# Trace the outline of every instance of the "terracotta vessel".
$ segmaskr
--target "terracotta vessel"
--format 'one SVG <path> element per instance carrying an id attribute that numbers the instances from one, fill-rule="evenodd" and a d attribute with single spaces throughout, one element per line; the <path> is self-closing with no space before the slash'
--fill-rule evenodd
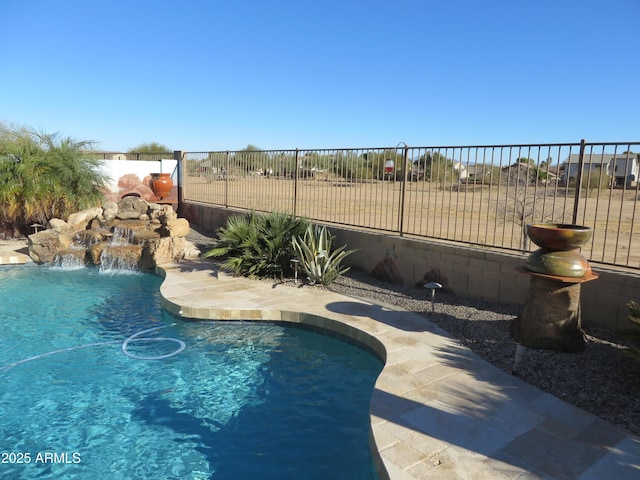
<path id="1" fill-rule="evenodd" d="M 173 187 L 173 182 L 169 173 L 151 173 L 152 181 L 152 187 L 154 192 L 158 197 L 163 198 L 168 197 Z"/>

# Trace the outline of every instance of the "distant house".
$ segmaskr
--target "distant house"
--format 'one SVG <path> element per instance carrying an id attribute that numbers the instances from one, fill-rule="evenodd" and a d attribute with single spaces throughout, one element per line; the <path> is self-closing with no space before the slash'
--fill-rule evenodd
<path id="1" fill-rule="evenodd" d="M 546 168 L 540 168 L 539 172 L 541 173 L 540 177 L 543 177 L 542 183 L 549 184 L 558 184 L 558 166 L 550 166 Z"/>
<path id="2" fill-rule="evenodd" d="M 614 186 L 622 187 L 624 186 L 631 187 L 635 187 L 638 179 L 639 169 L 638 160 L 635 155 L 625 155 L 621 156 L 617 156 L 612 159 L 609 165 L 609 173 L 612 177 Z"/>
<path id="3" fill-rule="evenodd" d="M 482 182 L 486 178 L 490 177 L 492 172 L 492 165 L 488 164 L 475 164 L 467 166 L 467 177 L 470 182 Z"/>
<path id="4" fill-rule="evenodd" d="M 557 174 L 555 173 L 555 169 L 544 167 L 545 166 L 539 167 L 533 164 L 525 162 L 518 162 L 501 168 L 500 177 L 501 175 L 501 181 L 511 184 L 521 184 L 519 185 L 538 183 L 543 185 L 548 184 L 557 184 Z"/>
<path id="5" fill-rule="evenodd" d="M 458 161 L 453 162 L 453 170 L 457 172 L 458 172 L 459 178 L 461 180 L 465 180 L 467 177 L 468 173 L 465 165 Z"/>
<path id="6" fill-rule="evenodd" d="M 424 166 L 420 164 L 419 160 L 415 160 L 407 164 L 409 172 L 409 181 L 420 181 L 425 179 L 425 170 Z M 468 179 L 468 174 L 467 167 L 462 163 L 458 161 L 454 161 L 449 165 L 435 167 L 439 170 L 446 169 L 447 172 L 450 172 L 450 168 L 459 175 L 457 180 L 462 181 Z M 385 175 L 387 174 L 385 164 Z"/>
<path id="7" fill-rule="evenodd" d="M 602 154 L 585 154 L 583 162 L 583 175 L 588 172 L 599 171 L 605 171 L 608 175 L 609 164 L 614 155 L 601 153 Z M 568 184 L 572 181 L 575 181 L 578 171 L 579 160 L 580 154 L 572 154 L 565 160 L 565 165 L 563 179 L 563 183 Z"/>
<path id="8" fill-rule="evenodd" d="M 620 154 L 616 155 L 603 153 L 595 154 L 584 154 L 583 167 L 583 174 L 595 171 L 604 172 L 611 177 L 614 186 L 635 186 L 638 179 L 639 170 L 637 158 L 635 154 Z M 563 178 L 563 182 L 567 184 L 575 180 L 578 172 L 579 158 L 579 154 L 571 154 L 565 162 Z"/>
<path id="9" fill-rule="evenodd" d="M 535 167 L 531 164 L 522 162 L 516 162 L 514 164 L 501 168 L 501 180 L 511 184 L 527 184 L 531 182 L 531 176 L 532 178 L 531 169 Z"/>

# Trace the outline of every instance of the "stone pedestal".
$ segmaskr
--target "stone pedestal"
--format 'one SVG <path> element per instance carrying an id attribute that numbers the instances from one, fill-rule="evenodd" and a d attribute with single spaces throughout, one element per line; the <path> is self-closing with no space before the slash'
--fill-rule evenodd
<path id="1" fill-rule="evenodd" d="M 585 337 L 581 325 L 580 296 L 582 283 L 597 279 L 598 275 L 591 272 L 582 277 L 564 277 L 534 273 L 520 266 L 517 271 L 531 276 L 531 281 L 525 303 L 521 315 L 513 320 L 511 324 L 511 334 L 515 341 L 524 347 L 541 349 L 549 349 L 561 352 L 579 352 L 583 350 L 585 345 Z"/>

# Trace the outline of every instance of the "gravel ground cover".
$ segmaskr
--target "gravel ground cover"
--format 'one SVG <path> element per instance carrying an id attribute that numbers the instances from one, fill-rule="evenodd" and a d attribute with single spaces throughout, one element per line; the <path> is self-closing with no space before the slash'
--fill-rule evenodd
<path id="1" fill-rule="evenodd" d="M 528 350 L 518 366 L 514 369 L 516 345 L 509 332 L 510 321 L 519 314 L 520 307 L 465 299 L 450 293 L 438 292 L 435 298 L 435 312 L 431 313 L 431 292 L 424 289 L 395 285 L 378 281 L 366 273 L 350 271 L 328 288 L 333 291 L 355 297 L 388 304 L 422 315 L 435 323 L 477 354 L 501 369 L 551 394 L 636 434 L 640 434 L 640 361 L 629 353 L 629 340 L 604 328 L 584 327 L 587 338 L 587 345 L 583 353 L 561 353 L 545 350 Z"/>
<path id="2" fill-rule="evenodd" d="M 640 435 L 640 359 L 630 354 L 631 339 L 598 326 L 584 326 L 588 344 L 583 353 L 560 353 L 544 350 L 528 350 L 518 366 L 514 369 L 516 345 L 509 332 L 510 321 L 519 314 L 520 307 L 462 298 L 454 293 L 438 291 L 435 297 L 435 312 L 431 312 L 431 291 L 426 289 L 381 282 L 365 272 L 350 270 L 327 288 L 332 291 L 353 297 L 382 303 L 416 313 L 432 321 L 481 357 L 503 370 L 542 390 L 635 434 Z M 211 243 L 211 236 L 193 231 L 188 238 L 204 252 Z M 301 288 L 326 288 L 304 286 Z"/>

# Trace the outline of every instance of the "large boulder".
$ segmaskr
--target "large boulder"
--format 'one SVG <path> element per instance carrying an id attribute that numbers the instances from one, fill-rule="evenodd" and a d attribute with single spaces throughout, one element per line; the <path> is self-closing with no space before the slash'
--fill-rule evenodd
<path id="1" fill-rule="evenodd" d="M 184 258 L 184 251 L 187 244 L 188 243 L 184 237 L 166 237 L 150 241 L 145 244 L 143 252 L 141 268 L 146 271 L 153 270 L 158 265 L 176 262 Z"/>
<path id="2" fill-rule="evenodd" d="M 45 230 L 28 236 L 29 246 L 29 254 L 35 263 L 48 263 L 53 261 L 57 253 L 66 249 L 72 244 L 72 237 L 65 233 L 60 233 L 53 230 Z"/>
<path id="3" fill-rule="evenodd" d="M 72 234 L 73 232 L 72 227 L 68 223 L 61 219 L 58 218 L 54 218 L 49 220 L 48 224 L 48 228 L 53 230 L 59 233 L 67 233 Z"/>
<path id="4" fill-rule="evenodd" d="M 102 214 L 103 210 L 99 207 L 94 207 L 96 208 L 87 209 L 71 214 L 67 220 L 67 224 L 70 226 L 71 230 L 75 232 L 87 229 L 87 227 L 91 221 Z"/>
<path id="5" fill-rule="evenodd" d="M 118 182 L 118 186 L 121 192 L 124 191 L 128 191 L 134 189 L 138 185 L 142 184 L 142 181 L 139 176 L 133 173 L 129 173 L 124 175 L 119 178 Z"/>
<path id="6" fill-rule="evenodd" d="M 374 278 L 391 283 L 399 284 L 403 283 L 402 275 L 395 261 L 392 257 L 387 257 L 382 260 L 375 266 L 371 272 L 371 274 Z"/>
<path id="7" fill-rule="evenodd" d="M 100 256 L 100 264 L 103 268 L 117 270 L 136 270 L 140 267 L 143 249 L 143 246 L 139 245 L 119 245 L 109 244 L 104 247 Z"/>
<path id="8" fill-rule="evenodd" d="M 118 211 L 116 218 L 123 220 L 134 219 L 139 219 L 141 215 L 146 215 L 148 210 L 148 202 L 139 197 L 133 196 L 129 196 L 121 199 L 118 203 Z"/>
<path id="9" fill-rule="evenodd" d="M 106 246 L 108 246 L 108 242 L 103 242 L 91 245 L 88 250 L 88 254 L 91 262 L 94 265 L 100 265 L 101 257 L 103 251 Z"/>
<path id="10" fill-rule="evenodd" d="M 167 220 L 165 225 L 163 225 L 156 230 L 162 237 L 186 237 L 190 230 L 190 226 L 188 220 L 181 218 L 175 218 L 177 219 Z"/>
<path id="11" fill-rule="evenodd" d="M 94 229 L 90 229 L 75 233 L 73 237 L 75 243 L 87 248 L 91 246 L 105 241 L 106 240 L 104 232 Z"/>
<path id="12" fill-rule="evenodd" d="M 135 174 L 126 174 L 118 179 L 119 195 L 120 198 L 124 198 L 128 196 L 137 196 L 151 202 L 155 200 L 156 196 L 152 189 L 147 185 Z"/>
<path id="13" fill-rule="evenodd" d="M 442 291 L 451 292 L 449 285 L 448 278 L 444 275 L 443 275 L 439 269 L 433 269 L 425 273 L 422 280 L 416 284 L 416 288 L 426 288 L 425 285 L 426 284 L 434 282 L 442 285 Z"/>
<path id="14" fill-rule="evenodd" d="M 102 205 L 103 212 L 102 214 L 105 221 L 109 222 L 115 219 L 118 213 L 119 208 L 117 203 L 112 201 L 107 201 Z"/>

